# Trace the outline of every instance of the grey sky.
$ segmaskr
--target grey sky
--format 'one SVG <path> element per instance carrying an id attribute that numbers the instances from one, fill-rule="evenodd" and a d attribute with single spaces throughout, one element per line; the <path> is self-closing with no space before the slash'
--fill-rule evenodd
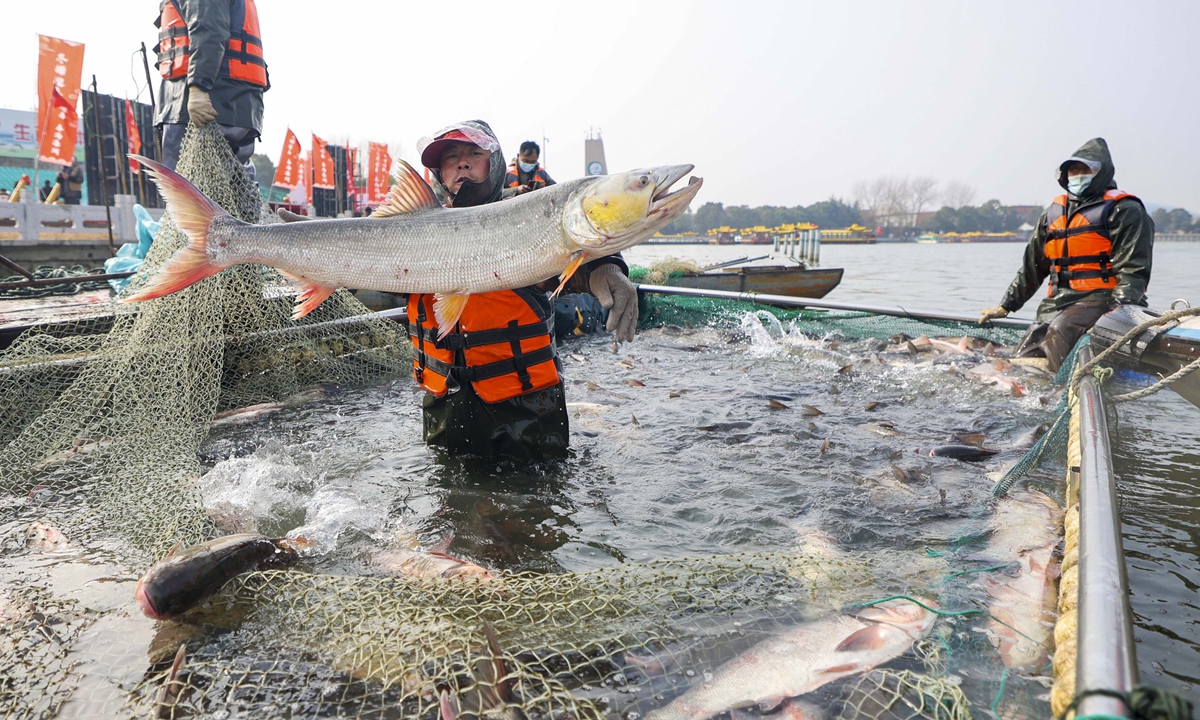
<path id="1" fill-rule="evenodd" d="M 547 168 L 559 179 L 582 175 L 584 134 L 589 125 L 603 129 L 610 170 L 682 162 L 693 162 L 707 183 L 697 202 L 795 205 L 850 194 L 853 181 L 888 173 L 963 180 L 979 188 L 978 201 L 994 197 L 1011 204 L 1044 204 L 1059 191 L 1051 174 L 1059 162 L 1091 136 L 1105 136 L 1113 152 L 1119 185 L 1151 202 L 1200 210 L 1200 94 L 1198 90 L 1200 2 L 783 2 L 424 3 L 345 0 L 335 3 L 258 0 L 272 88 L 267 94 L 262 150 L 276 159 L 289 124 L 306 146 L 311 131 L 332 142 L 389 141 L 412 163 L 417 139 L 454 120 L 479 117 L 493 124 L 510 158 L 524 139 L 550 138 Z M 154 45 L 156 0 L 56 0 L 52 3 L 7 3 L 0 29 L 5 72 L 0 73 L 0 106 L 30 109 L 35 105 L 36 32 L 86 43 L 85 82 L 95 73 L 102 93 L 136 95 L 143 72 L 129 57 L 141 41 Z"/>

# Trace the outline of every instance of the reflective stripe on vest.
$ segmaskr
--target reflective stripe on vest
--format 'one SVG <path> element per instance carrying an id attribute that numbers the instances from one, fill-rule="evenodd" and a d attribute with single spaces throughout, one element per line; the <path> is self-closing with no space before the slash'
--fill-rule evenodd
<path id="1" fill-rule="evenodd" d="M 485 402 L 494 403 L 558 384 L 561 380 L 553 340 L 553 312 L 548 300 L 531 290 L 519 289 L 471 295 L 456 330 L 439 341 L 432 295 L 410 295 L 408 304 L 409 334 L 414 347 L 414 378 L 425 390 L 437 396 L 444 396 L 448 391 L 464 382 L 470 382 L 476 392 Z"/>
<path id="2" fill-rule="evenodd" d="M 190 50 L 187 26 L 174 0 L 163 0 L 160 10 L 160 16 L 157 23 L 159 27 L 159 42 L 154 48 L 158 56 L 157 66 L 163 79 L 177 79 L 186 77 Z"/>
<path id="3" fill-rule="evenodd" d="M 266 65 L 263 55 L 261 35 L 255 0 L 244 0 L 235 4 L 230 17 L 231 34 L 221 65 L 221 75 L 237 80 L 267 87 L 268 83 Z"/>
<path id="4" fill-rule="evenodd" d="M 510 169 L 506 176 L 506 187 L 513 188 L 520 186 L 520 173 L 516 166 L 510 166 Z M 541 182 L 543 185 L 547 185 L 548 176 L 540 166 L 534 172 L 531 181 Z"/>
<path id="5" fill-rule="evenodd" d="M 233 3 L 230 16 L 230 34 L 217 77 L 225 77 L 266 87 L 269 85 L 262 46 L 261 35 L 255 0 L 239 0 Z M 157 48 L 159 71 L 163 78 L 171 80 L 187 77 L 191 49 L 187 25 L 175 0 L 163 0 L 158 25 L 160 29 Z"/>
<path id="6" fill-rule="evenodd" d="M 1068 218 L 1066 214 L 1068 199 L 1065 194 L 1055 198 L 1047 211 L 1047 233 L 1044 252 L 1050 263 L 1050 283 L 1048 294 L 1052 297 L 1061 286 L 1078 291 L 1087 291 L 1116 288 L 1117 282 L 1111 264 L 1112 244 L 1108 230 L 1107 219 L 1112 206 L 1121 199 L 1134 196 L 1118 190 L 1107 190 L 1101 201 L 1078 209 Z"/>

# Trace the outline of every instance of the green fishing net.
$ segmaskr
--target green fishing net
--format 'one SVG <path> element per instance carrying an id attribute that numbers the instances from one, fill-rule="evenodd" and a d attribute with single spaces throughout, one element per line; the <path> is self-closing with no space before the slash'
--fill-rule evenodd
<path id="1" fill-rule="evenodd" d="M 0 536 L 6 560 L 0 564 L 0 710 L 5 718 L 103 717 L 240 718 L 436 718 L 440 693 L 456 699 L 464 717 L 605 718 L 635 720 L 749 647 L 786 628 L 836 611 L 846 603 L 928 588 L 949 572 L 940 558 L 911 564 L 847 554 L 758 553 L 625 564 L 584 573 L 502 573 L 493 579 L 421 580 L 276 570 L 244 574 L 190 614 L 155 624 L 131 617 L 133 580 L 177 544 L 190 545 L 221 534 L 199 501 L 200 451 L 215 415 L 227 409 L 284 401 L 329 383 L 345 386 L 375 385 L 411 373 L 410 346 L 400 325 L 371 315 L 350 294 L 340 291 L 300 322 L 290 320 L 293 298 L 276 271 L 241 265 L 155 302 L 107 307 L 107 319 L 82 319 L 31 329 L 0 355 Z M 916 666 L 869 673 L 831 690 L 830 702 L 846 718 L 961 718 L 971 712 L 947 659 L 961 652 L 982 652 L 968 629 L 919 646 Z M 970 334 L 1010 345 L 1016 332 L 848 313 L 784 310 L 745 303 L 648 296 L 642 306 L 645 324 L 732 326 L 748 311 L 763 311 L 805 333 L 853 338 Z M 246 222 L 273 222 L 216 128 L 189 129 L 178 170 L 218 203 Z M 185 240 L 167 215 L 140 273 L 125 292 L 135 292 Z M 35 522 L 61 529 L 69 544 L 36 551 L 26 543 Z M 101 601 L 75 599 L 72 588 L 83 581 L 114 590 Z M 75 553 L 63 576 L 38 552 Z"/>

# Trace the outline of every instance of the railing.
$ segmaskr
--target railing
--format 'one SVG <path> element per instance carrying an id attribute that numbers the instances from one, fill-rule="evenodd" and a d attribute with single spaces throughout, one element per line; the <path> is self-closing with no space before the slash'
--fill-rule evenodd
<path id="1" fill-rule="evenodd" d="M 46 244 L 108 243 L 109 229 L 104 206 L 44 204 L 34 201 L 34 193 L 25 191 L 23 201 L 15 203 L 0 202 L 0 247 Z M 136 241 L 136 221 L 133 212 L 135 197 L 131 195 L 116 195 L 111 210 L 113 244 L 118 246 L 123 243 Z M 162 209 L 149 208 L 148 212 L 155 219 L 161 219 Z"/>
<path id="2" fill-rule="evenodd" d="M 1107 425 L 1099 382 L 1087 375 L 1079 385 L 1080 435 L 1079 502 L 1080 506 L 1077 651 L 1075 694 L 1098 690 L 1128 693 L 1138 682 L 1121 531 Z M 1110 695 L 1087 694 L 1075 709 L 1078 717 L 1130 717 L 1130 710 L 1123 701 Z M 1090 347 L 1080 356 L 1080 362 L 1087 362 L 1091 357 Z"/>

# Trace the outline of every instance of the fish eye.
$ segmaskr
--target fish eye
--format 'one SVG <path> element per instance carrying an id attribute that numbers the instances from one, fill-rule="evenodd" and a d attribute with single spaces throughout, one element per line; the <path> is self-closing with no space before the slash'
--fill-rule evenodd
<path id="1" fill-rule="evenodd" d="M 646 187 L 649 183 L 649 178 L 646 174 L 640 177 L 638 182 L 640 187 Z"/>

